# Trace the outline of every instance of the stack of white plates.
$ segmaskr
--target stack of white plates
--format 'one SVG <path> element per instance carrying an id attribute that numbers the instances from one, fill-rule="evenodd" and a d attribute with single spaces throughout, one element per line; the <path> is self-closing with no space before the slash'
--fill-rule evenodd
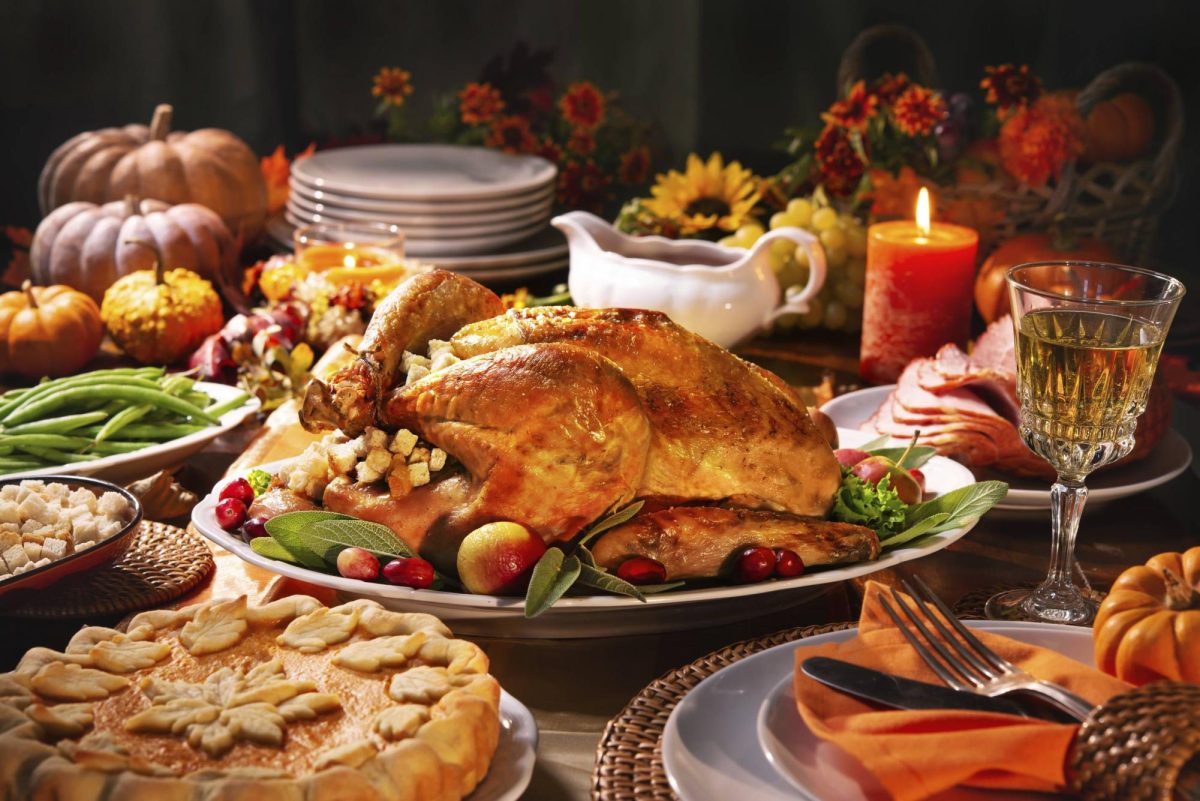
<path id="1" fill-rule="evenodd" d="M 276 245 L 289 250 L 294 227 L 318 223 L 377 222 L 394 224 L 403 231 L 407 256 L 487 280 L 518 279 L 558 269 L 566 265 L 566 246 L 561 234 L 548 226 L 555 195 L 556 167 L 545 159 L 526 155 L 512 155 L 489 149 L 449 145 L 386 144 L 343 148 L 319 152 L 292 165 L 289 200 L 284 215 L 267 228 Z"/>

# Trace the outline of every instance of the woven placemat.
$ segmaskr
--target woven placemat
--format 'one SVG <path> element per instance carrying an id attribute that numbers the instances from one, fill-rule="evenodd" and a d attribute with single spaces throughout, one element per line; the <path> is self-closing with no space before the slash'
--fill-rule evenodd
<path id="1" fill-rule="evenodd" d="M 1021 589 L 1033 589 L 1039 584 L 1031 582 L 1019 584 L 999 584 L 981 588 L 972 591 L 963 596 L 953 607 L 954 615 L 960 619 L 981 620 L 988 619 L 985 609 L 987 601 L 993 596 L 1006 590 Z M 1014 610 L 1014 614 L 1005 619 L 1028 622 L 1045 622 L 1026 615 L 1018 610 Z M 1086 595 L 1098 603 L 1104 599 L 1105 594 L 1092 588 Z"/>
<path id="2" fill-rule="evenodd" d="M 711 653 L 654 681 L 638 694 L 607 726 L 598 746 L 592 786 L 592 797 L 598 801 L 626 801 L 650 799 L 666 801 L 677 801 L 662 766 L 661 740 L 668 717 L 682 698 L 700 682 L 717 671 L 759 651 L 814 635 L 851 628 L 855 623 L 847 622 L 834 624 L 793 628 L 757 639 L 743 641 Z"/>
<path id="3" fill-rule="evenodd" d="M 63 580 L 20 605 L 0 610 L 0 616 L 46 619 L 70 619 L 123 614 L 161 605 L 184 595 L 208 576 L 215 567 L 211 551 L 201 536 L 184 529 L 162 523 L 143 521 L 123 555 L 112 563 Z"/>

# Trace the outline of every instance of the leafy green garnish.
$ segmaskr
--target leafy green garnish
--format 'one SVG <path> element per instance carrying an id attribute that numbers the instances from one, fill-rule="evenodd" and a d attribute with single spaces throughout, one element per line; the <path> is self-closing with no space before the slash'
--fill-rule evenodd
<path id="1" fill-rule="evenodd" d="M 608 515 L 595 523 L 579 540 L 579 546 L 585 546 L 601 534 L 628 521 L 642 509 L 645 501 L 636 501 Z"/>
<path id="2" fill-rule="evenodd" d="M 264 557 L 297 565 L 301 564 L 282 544 L 270 537 L 257 537 L 250 540 L 249 545 L 254 552 Z"/>
<path id="3" fill-rule="evenodd" d="M 578 579 L 583 566 L 578 557 L 564 554 L 560 548 L 552 547 L 545 552 L 534 567 L 526 594 L 524 613 L 526 618 L 536 617 L 551 607 Z"/>
<path id="4" fill-rule="evenodd" d="M 272 475 L 266 471 L 259 469 L 253 469 L 246 474 L 245 478 L 251 486 L 256 497 L 262 494 L 268 489 L 272 479 Z"/>
<path id="5" fill-rule="evenodd" d="M 946 514 L 948 518 L 930 530 L 930 534 L 960 527 L 976 520 L 1006 496 L 1009 488 L 1004 481 L 985 481 L 972 484 L 952 491 L 910 508 L 907 515 L 907 522 L 910 526 L 939 514 Z"/>
<path id="6" fill-rule="evenodd" d="M 638 587 L 597 567 L 582 563 L 580 573 L 577 583 L 582 585 L 616 594 L 621 594 L 634 598 L 645 603 L 645 597 Z"/>
<path id="7" fill-rule="evenodd" d="M 317 511 L 302 511 L 282 514 L 268 520 L 265 527 L 270 537 L 292 556 L 294 561 L 312 570 L 328 571 L 329 565 L 323 551 L 314 547 L 303 532 L 305 528 L 317 522 L 333 519 L 350 519 L 346 516 L 331 512 Z"/>
<path id="8" fill-rule="evenodd" d="M 936 454 L 936 449 L 928 446 L 916 446 L 911 448 L 905 447 L 897 447 L 879 448 L 867 451 L 873 456 L 882 456 L 896 463 L 899 467 L 907 469 L 917 468 L 923 465 Z"/>
<path id="9" fill-rule="evenodd" d="M 890 485 L 890 479 L 886 476 L 875 486 L 847 472 L 835 496 L 830 516 L 832 520 L 865 526 L 876 531 L 881 541 L 902 531 L 906 525 L 906 516 L 909 508 Z"/>
<path id="10" fill-rule="evenodd" d="M 379 556 L 413 558 L 416 553 L 388 527 L 377 523 L 352 518 L 348 519 L 335 519 L 313 522 L 303 529 L 302 534 L 312 549 L 319 552 L 328 561 L 332 561 L 341 550 L 348 547 L 360 547 Z"/>

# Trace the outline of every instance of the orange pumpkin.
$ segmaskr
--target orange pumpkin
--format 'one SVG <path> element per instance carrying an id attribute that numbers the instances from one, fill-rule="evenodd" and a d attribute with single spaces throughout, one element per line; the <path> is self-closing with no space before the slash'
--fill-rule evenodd
<path id="1" fill-rule="evenodd" d="M 1154 556 L 1143 566 L 1132 567 L 1121 574 L 1098 610 L 1093 627 L 1096 665 L 1104 671 L 1137 685 L 1163 679 L 1200 682 L 1200 547 L 1194 547 L 1183 553 L 1165 553 Z"/>
<path id="2" fill-rule="evenodd" d="M 1095 240 L 1070 241 L 1056 233 L 1032 233 L 1013 237 L 997 247 L 983 264 L 976 278 L 974 293 L 976 306 L 984 320 L 990 323 L 1010 312 L 1010 299 L 1004 276 L 1008 269 L 1016 265 L 1029 262 L 1058 260 L 1111 261 L 1114 257 L 1113 251 L 1103 243 Z"/>
<path id="3" fill-rule="evenodd" d="M 76 372 L 96 355 L 103 337 L 103 327 L 98 306 L 89 296 L 66 286 L 32 287 L 30 281 L 25 281 L 21 290 L 0 295 L 0 372 L 15 373 L 30 379 L 62 376 Z"/>
<path id="4" fill-rule="evenodd" d="M 1085 118 L 1085 147 L 1082 160 L 1089 163 L 1126 161 L 1136 158 L 1144 153 L 1153 138 L 1155 130 L 1154 113 L 1149 103 L 1137 93 L 1125 92 L 1096 104 Z"/>

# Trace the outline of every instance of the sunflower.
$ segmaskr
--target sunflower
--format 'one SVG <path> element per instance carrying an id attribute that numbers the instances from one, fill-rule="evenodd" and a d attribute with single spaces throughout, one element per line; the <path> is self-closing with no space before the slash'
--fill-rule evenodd
<path id="1" fill-rule="evenodd" d="M 559 105 L 563 118 L 575 129 L 591 130 L 597 127 L 603 122 L 605 114 L 605 99 L 597 87 L 590 82 L 582 81 L 570 85 L 559 100 Z"/>
<path id="2" fill-rule="evenodd" d="M 539 149 L 539 144 L 532 132 L 529 121 L 526 117 L 515 115 L 497 118 L 492 124 L 485 142 L 486 146 L 499 149 L 509 153 L 527 153 L 534 152 Z"/>
<path id="3" fill-rule="evenodd" d="M 829 110 L 821 115 L 821 119 L 828 124 L 832 124 L 859 131 L 865 131 L 868 122 L 877 112 L 879 100 L 876 95 L 868 92 L 864 81 L 860 80 L 852 86 L 845 99 L 836 102 L 830 106 Z"/>
<path id="4" fill-rule="evenodd" d="M 657 176 L 655 185 L 651 190 L 652 197 L 645 202 L 646 209 L 657 216 L 677 222 L 683 236 L 719 229 L 728 232 L 734 231 L 741 226 L 759 200 L 761 179 L 735 161 L 725 165 L 720 153 L 713 153 L 705 164 L 695 153 L 688 156 L 686 171 L 682 173 L 672 170 L 666 174 Z"/>
<path id="5" fill-rule="evenodd" d="M 489 83 L 469 83 L 457 94 L 460 101 L 460 114 L 462 122 L 467 125 L 478 125 L 490 122 L 506 107 L 500 92 Z"/>
<path id="6" fill-rule="evenodd" d="M 946 105 L 940 94 L 922 86 L 913 84 L 895 100 L 892 109 L 893 117 L 899 130 L 910 137 L 921 136 L 930 133 L 938 122 L 947 116 Z"/>
<path id="7" fill-rule="evenodd" d="M 381 98 L 384 103 L 398 108 L 403 106 L 406 97 L 412 93 L 411 75 L 409 71 L 396 67 L 384 67 L 374 76 L 372 94 Z"/>

